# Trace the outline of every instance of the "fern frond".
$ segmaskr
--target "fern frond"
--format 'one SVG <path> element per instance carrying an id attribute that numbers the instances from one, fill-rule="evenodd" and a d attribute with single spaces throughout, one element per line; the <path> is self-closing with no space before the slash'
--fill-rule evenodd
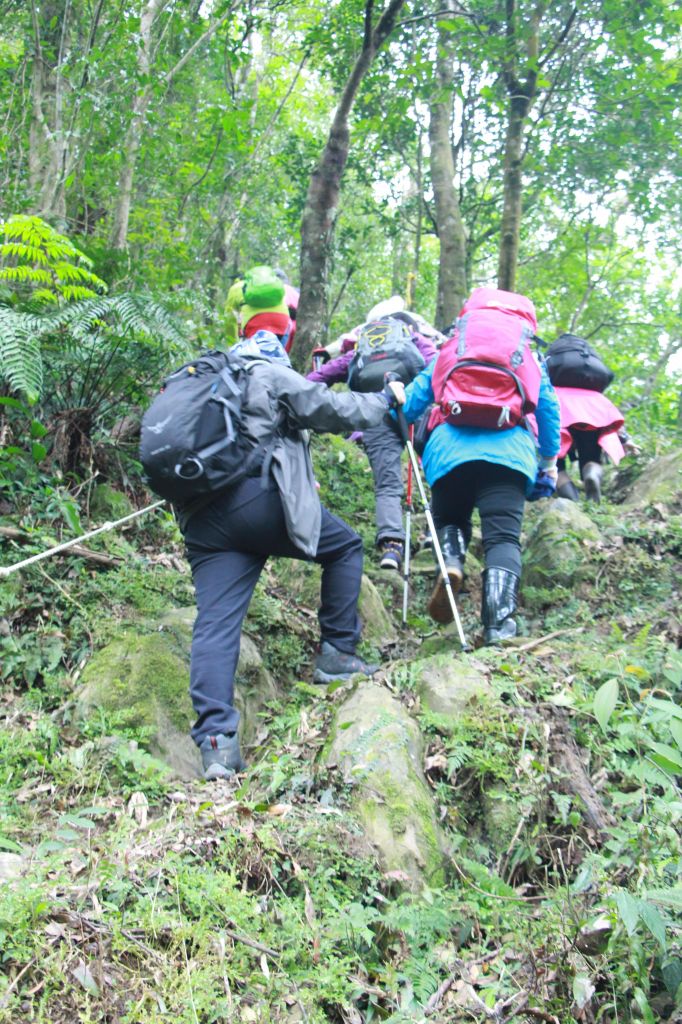
<path id="1" fill-rule="evenodd" d="M 49 270 L 42 267 L 34 267 L 23 265 L 12 267 L 6 267 L 0 270 L 0 280 L 13 281 L 23 283 L 40 283 L 48 285 L 52 285 L 54 281 L 53 277 Z"/>
<path id="2" fill-rule="evenodd" d="M 20 258 L 27 259 L 45 266 L 48 263 L 47 256 L 41 247 L 20 242 L 7 242 L 0 245 L 0 256 L 14 256 Z"/>
<path id="3" fill-rule="evenodd" d="M 0 224 L 0 231 L 4 234 L 6 241 L 0 243 L 0 259 L 16 261 L 17 265 L 0 269 L 0 279 L 26 285 L 43 285 L 42 298 L 46 289 L 69 301 L 77 301 L 107 290 L 105 282 L 92 272 L 93 261 L 67 239 L 61 235 L 47 223 L 36 217 L 17 215 Z"/>
<path id="4" fill-rule="evenodd" d="M 39 397 L 43 382 L 43 366 L 38 335 L 35 329 L 35 317 L 18 312 L 7 306 L 0 306 L 0 377 L 6 380 L 12 389 L 21 393 L 32 403 Z"/>
<path id="5" fill-rule="evenodd" d="M 81 339 L 106 325 L 112 329 L 127 335 L 151 339 L 178 351 L 186 350 L 186 341 L 173 316 L 165 307 L 150 298 L 130 293 L 118 295 L 87 298 L 48 315 L 52 329 L 65 328 L 75 337 Z"/>

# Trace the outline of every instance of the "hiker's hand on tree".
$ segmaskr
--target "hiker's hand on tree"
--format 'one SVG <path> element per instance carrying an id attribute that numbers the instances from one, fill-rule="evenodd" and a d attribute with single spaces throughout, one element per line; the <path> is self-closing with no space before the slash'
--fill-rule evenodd
<path id="1" fill-rule="evenodd" d="M 623 446 L 626 454 L 633 455 L 637 455 L 641 454 L 641 448 L 634 442 L 629 438 L 623 442 Z"/>

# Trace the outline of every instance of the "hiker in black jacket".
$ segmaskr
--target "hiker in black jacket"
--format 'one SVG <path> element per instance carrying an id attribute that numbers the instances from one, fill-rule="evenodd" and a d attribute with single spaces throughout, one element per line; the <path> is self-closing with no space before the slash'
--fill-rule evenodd
<path id="1" fill-rule="evenodd" d="M 179 514 L 196 591 L 198 612 L 192 640 L 190 691 L 197 718 L 191 734 L 201 751 L 206 779 L 225 778 L 243 769 L 237 733 L 239 715 L 233 704 L 234 679 L 239 655 L 241 628 L 255 586 L 268 556 L 293 557 L 322 565 L 321 602 L 318 616 L 321 639 L 313 679 L 319 683 L 348 678 L 355 673 L 373 674 L 377 667 L 365 664 L 355 653 L 361 630 L 357 609 L 363 565 L 362 542 L 356 531 L 320 504 L 305 429 L 339 433 L 371 427 L 383 420 L 389 407 L 405 400 L 401 384 L 388 384 L 383 394 L 334 393 L 322 385 L 307 381 L 293 370 L 277 336 L 263 331 L 232 349 L 249 367 L 242 408 L 245 435 L 268 453 L 253 474 L 188 517 Z"/>

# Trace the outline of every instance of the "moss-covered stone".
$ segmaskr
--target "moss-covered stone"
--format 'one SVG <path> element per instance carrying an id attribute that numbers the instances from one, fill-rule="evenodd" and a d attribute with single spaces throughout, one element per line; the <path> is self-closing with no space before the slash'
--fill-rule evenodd
<path id="1" fill-rule="evenodd" d="M 98 522 L 113 521 L 130 514 L 133 510 L 132 503 L 126 494 L 113 488 L 108 484 L 100 484 L 93 489 L 90 501 L 90 516 Z"/>
<path id="2" fill-rule="evenodd" d="M 520 814 L 517 799 L 511 796 L 502 783 L 494 783 L 484 789 L 482 793 L 482 806 L 485 829 L 489 840 L 494 849 L 498 854 L 506 852 L 517 828 Z"/>
<path id="3" fill-rule="evenodd" d="M 194 608 L 174 609 L 160 621 L 155 632 L 141 633 L 130 626 L 125 626 L 114 640 L 95 654 L 84 670 L 80 706 L 84 716 L 92 716 L 101 708 L 118 728 L 142 730 L 153 753 L 165 761 L 181 778 L 191 778 L 199 774 L 199 756 L 189 734 L 195 716 L 189 696 L 189 662 L 192 626 L 196 613 Z M 255 645 L 249 637 L 242 635 L 240 657 L 235 682 L 235 705 L 241 713 L 240 734 L 245 746 L 254 741 L 258 727 L 258 714 L 265 703 L 278 695 L 275 683 L 263 665 Z"/>
<path id="4" fill-rule="evenodd" d="M 682 450 L 678 449 L 666 455 L 656 459 L 647 467 L 635 483 L 629 496 L 626 500 L 626 504 L 639 507 L 644 507 L 657 503 L 668 504 L 682 499 Z"/>
<path id="5" fill-rule="evenodd" d="M 455 657 L 451 651 L 422 659 L 412 667 L 415 680 L 415 687 L 423 708 L 442 718 L 446 728 L 449 719 L 454 725 L 461 715 L 475 703 L 485 699 L 491 692 L 488 676 L 478 667 L 474 666 L 465 656 L 459 655 Z"/>
<path id="6" fill-rule="evenodd" d="M 377 847 L 384 870 L 399 873 L 414 887 L 442 884 L 444 841 L 436 819 L 433 803 L 422 772 L 423 742 L 418 726 L 405 707 L 383 687 L 373 681 L 361 681 L 351 692 L 337 710 L 333 730 L 324 754 L 327 764 L 340 764 L 346 779 L 353 787 L 353 805 L 370 839 Z"/>
<path id="7" fill-rule="evenodd" d="M 363 624 L 362 641 L 377 646 L 396 638 L 396 628 L 376 586 L 367 575 L 363 573 L 358 609 Z M 283 558 L 276 563 L 276 573 L 285 580 L 288 597 L 298 604 L 315 611 L 319 608 L 321 568 L 318 564 Z"/>
<path id="8" fill-rule="evenodd" d="M 559 498 L 543 504 L 528 532 L 524 548 L 522 584 L 536 587 L 551 584 L 568 586 L 590 574 L 589 548 L 599 540 L 599 532 L 593 521 L 582 511 L 576 503 L 564 498 Z"/>
<path id="9" fill-rule="evenodd" d="M 383 601 L 377 588 L 367 575 L 363 575 L 358 608 L 363 625 L 363 641 L 379 646 L 396 638 L 396 628 L 392 618 Z"/>

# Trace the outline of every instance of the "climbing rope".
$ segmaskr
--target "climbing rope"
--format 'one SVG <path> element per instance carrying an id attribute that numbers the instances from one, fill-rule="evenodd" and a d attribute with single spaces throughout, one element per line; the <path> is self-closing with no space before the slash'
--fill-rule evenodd
<path id="1" fill-rule="evenodd" d="M 0 578 L 6 577 L 15 572 L 19 571 L 27 566 L 63 551 L 101 533 L 112 530 L 150 511 L 157 509 L 166 504 L 165 500 L 160 500 L 122 518 L 113 522 L 106 522 L 101 526 L 66 542 L 60 544 L 9 566 L 0 566 Z"/>

